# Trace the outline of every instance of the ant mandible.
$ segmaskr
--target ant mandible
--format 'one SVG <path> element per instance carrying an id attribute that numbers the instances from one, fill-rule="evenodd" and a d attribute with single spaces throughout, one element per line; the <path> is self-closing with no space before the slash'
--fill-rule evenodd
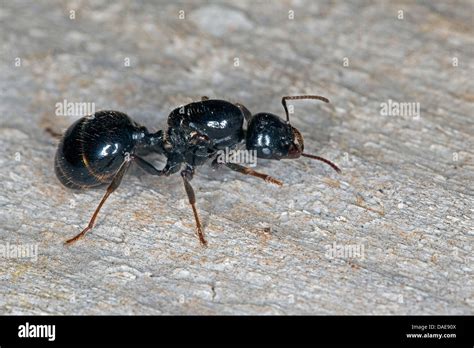
<path id="1" fill-rule="evenodd" d="M 125 114 L 117 111 L 99 111 L 92 115 L 82 117 L 69 127 L 61 139 L 55 157 L 55 172 L 62 185 L 72 189 L 87 189 L 108 184 L 107 190 L 93 214 L 87 227 L 74 237 L 64 243 L 70 244 L 85 236 L 93 227 L 100 210 L 111 193 L 118 188 L 128 168 L 133 162 L 150 175 L 168 176 L 179 171 L 194 215 L 198 237 L 203 247 L 207 244 L 196 207 L 194 191 L 190 183 L 194 174 L 194 168 L 202 165 L 212 159 L 212 166 L 219 166 L 216 156 L 220 150 L 235 148 L 244 141 L 246 150 L 254 150 L 258 158 L 279 160 L 284 159 L 295 159 L 301 156 L 325 162 L 338 172 L 339 168 L 329 160 L 303 152 L 304 148 L 303 138 L 300 132 L 290 124 L 287 100 L 306 99 L 317 99 L 328 103 L 328 99 L 316 95 L 284 96 L 282 102 L 286 115 L 286 121 L 271 113 L 259 113 L 254 115 L 242 104 L 202 97 L 201 101 L 188 104 L 173 110 L 168 117 L 168 129 L 152 133 Z M 236 172 L 257 177 L 281 186 L 283 182 L 270 176 L 239 164 L 227 162 L 222 164 Z M 165 156 L 167 160 L 164 169 L 158 169 L 141 157 L 151 153 L 157 153 Z M 244 129 L 244 119 L 248 129 Z"/>

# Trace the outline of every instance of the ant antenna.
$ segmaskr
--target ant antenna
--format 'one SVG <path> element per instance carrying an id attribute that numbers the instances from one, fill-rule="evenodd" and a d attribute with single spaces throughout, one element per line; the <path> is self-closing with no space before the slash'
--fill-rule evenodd
<path id="1" fill-rule="evenodd" d="M 339 174 L 342 173 L 341 169 L 336 165 L 332 162 L 326 159 L 319 156 L 314 155 L 305 153 L 300 154 L 305 157 L 306 157 L 321 161 L 327 164 L 332 167 L 335 171 L 339 173 Z"/>
<path id="2" fill-rule="evenodd" d="M 307 99 L 315 99 L 323 101 L 327 103 L 329 103 L 329 100 L 326 98 L 321 96 L 311 95 L 301 95 L 297 96 L 286 96 L 282 97 L 282 104 L 285 110 L 287 122 L 288 123 L 290 122 L 289 118 L 289 114 L 286 102 L 286 100 L 290 100 Z"/>

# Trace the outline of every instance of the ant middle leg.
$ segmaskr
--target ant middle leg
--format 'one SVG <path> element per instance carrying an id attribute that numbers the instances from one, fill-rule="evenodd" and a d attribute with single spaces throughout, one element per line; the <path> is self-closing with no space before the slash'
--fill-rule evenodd
<path id="1" fill-rule="evenodd" d="M 93 228 L 99 212 L 103 205 L 107 199 L 111 194 L 113 192 L 118 188 L 122 180 L 124 175 L 129 167 L 134 157 L 129 156 L 125 160 L 115 175 L 112 181 L 108 187 L 106 192 L 100 202 L 91 218 L 87 227 L 74 237 L 64 242 L 67 245 L 69 245 L 84 237 L 89 231 Z"/>
<path id="2" fill-rule="evenodd" d="M 252 169 L 238 164 L 232 163 L 225 163 L 226 166 L 232 170 L 238 172 L 242 174 L 254 176 L 264 180 L 264 181 L 275 184 L 279 186 L 283 186 L 283 182 L 269 175 L 255 171 Z"/>
<path id="3" fill-rule="evenodd" d="M 180 173 L 183 179 L 184 186 L 188 197 L 189 203 L 192 208 L 195 220 L 197 233 L 200 241 L 201 245 L 207 246 L 207 242 L 205 238 L 199 216 L 195 205 L 196 201 L 194 191 L 190 183 L 193 177 L 193 169 L 189 166 Z"/>
<path id="4" fill-rule="evenodd" d="M 217 156 L 211 163 L 211 168 L 215 170 L 217 170 L 221 168 L 224 164 L 225 163 L 219 162 Z"/>

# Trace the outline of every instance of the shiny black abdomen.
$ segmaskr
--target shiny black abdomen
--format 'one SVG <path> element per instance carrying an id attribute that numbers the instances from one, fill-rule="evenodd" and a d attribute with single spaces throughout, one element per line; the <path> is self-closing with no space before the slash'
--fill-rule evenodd
<path id="1" fill-rule="evenodd" d="M 133 136 L 140 127 L 125 114 L 117 111 L 99 111 L 93 115 L 84 117 L 78 120 L 70 126 L 60 141 L 55 158 L 55 171 L 58 178 L 64 186 L 75 189 L 88 188 L 110 183 L 124 160 L 126 153 L 132 153 L 135 143 Z"/>
<path id="2" fill-rule="evenodd" d="M 198 102 L 194 102 L 173 110 L 168 117 L 168 126 L 171 128 L 186 130 L 189 134 L 195 131 L 205 135 L 213 141 L 214 146 L 217 150 L 233 146 L 240 142 L 243 138 L 243 125 L 244 117 L 240 109 L 235 105 L 229 102 L 221 100 L 206 100 Z"/>

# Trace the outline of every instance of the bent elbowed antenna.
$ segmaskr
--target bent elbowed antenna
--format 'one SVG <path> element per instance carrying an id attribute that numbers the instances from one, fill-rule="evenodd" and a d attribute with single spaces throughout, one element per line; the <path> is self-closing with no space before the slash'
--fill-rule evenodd
<path id="1" fill-rule="evenodd" d="M 282 104 L 285 110 L 287 123 L 289 123 L 290 122 L 288 108 L 286 102 L 288 100 L 293 100 L 310 99 L 314 99 L 323 101 L 327 103 L 329 103 L 328 99 L 324 97 L 315 95 L 301 95 L 297 96 L 286 96 L 282 97 Z"/>
<path id="2" fill-rule="evenodd" d="M 313 95 L 301 95 L 297 96 L 286 96 L 282 97 L 282 104 L 285 110 L 287 123 L 290 123 L 288 108 L 286 102 L 288 100 L 314 99 L 323 101 L 324 102 L 329 103 L 329 99 L 326 98 L 321 96 Z M 341 173 L 343 173 L 342 172 L 339 167 L 329 160 L 326 159 L 322 157 L 306 153 L 301 153 L 302 156 L 321 161 L 327 164 L 333 168 L 336 172 Z"/>

